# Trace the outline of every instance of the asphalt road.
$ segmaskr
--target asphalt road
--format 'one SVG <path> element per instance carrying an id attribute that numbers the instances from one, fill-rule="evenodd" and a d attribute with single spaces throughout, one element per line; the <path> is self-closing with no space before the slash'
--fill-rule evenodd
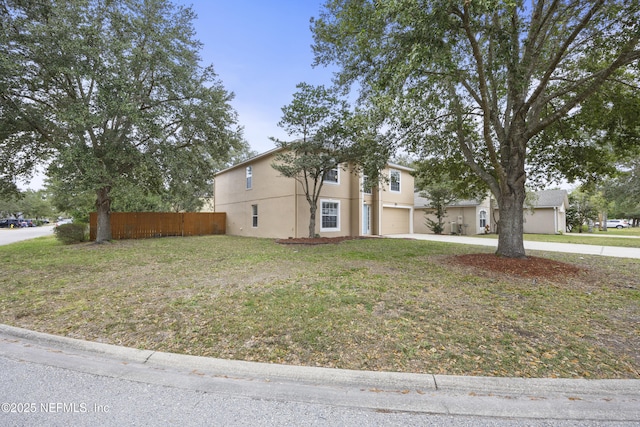
<path id="1" fill-rule="evenodd" d="M 140 426 L 314 426 L 420 426 L 467 427 L 471 426 L 592 427 L 636 426 L 635 422 L 541 420 L 517 418 L 485 417 L 399 412 L 335 405 L 271 399 L 267 395 L 263 398 L 249 398 L 221 392 L 212 393 L 91 374 L 0 357 L 0 404 L 16 401 L 18 405 L 13 413 L 0 413 L 0 425 L 7 426 Z M 29 406 L 32 412 L 26 412 Z"/>
<path id="2" fill-rule="evenodd" d="M 554 380 L 466 377 L 357 371 L 276 365 L 188 356 L 134 349 L 53 336 L 0 325 L 0 425 L 17 426 L 99 425 L 104 426 L 136 425 L 227 426 L 480 426 L 640 426 L 640 380 Z"/>
<path id="3" fill-rule="evenodd" d="M 0 228 L 0 245 L 5 245 L 38 237 L 50 235 L 53 233 L 53 225 L 45 225 L 47 226 L 32 227 L 20 228 L 16 229 Z"/>

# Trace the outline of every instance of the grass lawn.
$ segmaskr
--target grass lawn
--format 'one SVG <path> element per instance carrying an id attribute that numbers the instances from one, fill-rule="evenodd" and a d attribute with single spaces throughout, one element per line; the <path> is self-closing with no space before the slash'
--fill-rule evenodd
<path id="1" fill-rule="evenodd" d="M 543 256 L 580 267 L 576 275 L 559 274 L 555 280 L 538 280 L 466 267 L 453 261 L 455 255 L 490 252 L 494 249 L 425 241 L 389 239 L 348 240 L 339 244 L 310 246 L 276 244 L 273 240 L 225 236 L 187 237 L 62 246 L 52 236 L 0 247 L 0 323 L 60 335 L 139 348 L 215 357 L 300 365 L 442 374 L 536 377 L 640 378 L 640 260 L 548 253 Z"/>

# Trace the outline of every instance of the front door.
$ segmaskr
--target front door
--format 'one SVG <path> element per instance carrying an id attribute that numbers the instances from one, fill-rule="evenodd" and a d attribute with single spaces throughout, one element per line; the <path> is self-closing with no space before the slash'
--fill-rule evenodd
<path id="1" fill-rule="evenodd" d="M 364 204 L 363 206 L 362 229 L 362 235 L 370 235 L 371 233 L 371 206 L 369 205 Z"/>

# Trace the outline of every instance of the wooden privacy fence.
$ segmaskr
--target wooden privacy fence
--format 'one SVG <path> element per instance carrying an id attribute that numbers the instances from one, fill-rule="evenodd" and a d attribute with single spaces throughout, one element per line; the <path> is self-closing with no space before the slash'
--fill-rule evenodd
<path id="1" fill-rule="evenodd" d="M 226 213 L 183 213 L 139 212 L 111 212 L 111 231 L 113 240 L 151 238 L 155 237 L 178 236 L 216 235 L 225 234 L 226 228 Z M 96 240 L 97 230 L 97 213 L 93 212 L 90 216 L 90 240 Z"/>

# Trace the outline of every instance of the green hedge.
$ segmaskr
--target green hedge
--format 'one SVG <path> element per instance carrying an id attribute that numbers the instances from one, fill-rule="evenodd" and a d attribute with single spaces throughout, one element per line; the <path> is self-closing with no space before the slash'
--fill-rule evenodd
<path id="1" fill-rule="evenodd" d="M 87 225 L 80 223 L 70 223 L 68 224 L 63 224 L 55 228 L 54 231 L 56 238 L 60 241 L 65 244 L 72 244 L 84 242 L 88 240 L 87 229 Z"/>

